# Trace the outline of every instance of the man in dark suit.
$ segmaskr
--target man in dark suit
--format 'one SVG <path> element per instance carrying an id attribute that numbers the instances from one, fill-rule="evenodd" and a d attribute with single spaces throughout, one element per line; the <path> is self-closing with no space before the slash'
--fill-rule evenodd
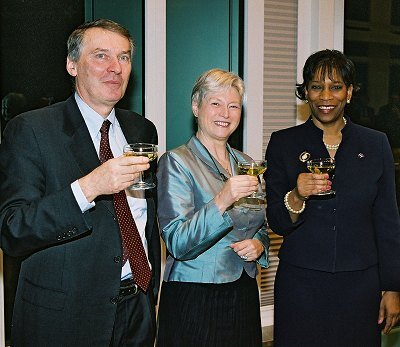
<path id="1" fill-rule="evenodd" d="M 160 245 L 153 190 L 131 191 L 127 189 L 137 178 L 140 171 L 155 172 L 155 161 L 150 165 L 146 157 L 122 156 L 123 144 L 138 142 L 157 143 L 157 133 L 154 125 L 139 114 L 113 107 L 124 95 L 128 82 L 134 45 L 129 32 L 118 24 L 108 20 L 99 20 L 79 26 L 71 35 L 68 41 L 67 71 L 74 78 L 76 91 L 67 101 L 20 115 L 9 122 L 0 149 L 0 214 L 1 246 L 5 253 L 15 256 L 23 256 L 13 315 L 12 346 L 153 346 L 155 331 L 155 304 L 158 294 L 160 266 Z M 129 233 L 123 233 L 126 218 L 131 220 Z M 121 200 L 126 208 L 121 217 Z M 137 241 L 128 241 L 134 234 Z M 141 263 L 137 254 L 143 255 Z M 129 248 L 133 242 L 136 248 Z"/>

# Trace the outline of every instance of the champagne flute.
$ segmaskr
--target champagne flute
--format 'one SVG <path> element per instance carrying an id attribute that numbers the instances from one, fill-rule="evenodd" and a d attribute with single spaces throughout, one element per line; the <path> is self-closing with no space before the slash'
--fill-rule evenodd
<path id="1" fill-rule="evenodd" d="M 311 172 L 317 174 L 322 174 L 331 173 L 335 168 L 335 159 L 333 158 L 319 158 L 317 159 L 312 159 L 307 161 L 307 169 Z M 325 190 L 325 191 L 315 194 L 316 195 L 328 195 L 335 194 L 335 190 Z"/>
<path id="2" fill-rule="evenodd" d="M 266 171 L 267 167 L 267 160 L 250 160 L 248 161 L 238 161 L 238 169 L 237 173 L 240 175 L 245 175 L 258 176 L 262 174 Z M 246 201 L 250 201 L 257 205 L 263 205 L 265 201 L 265 194 L 260 191 L 253 193 L 249 196 L 245 198 Z"/>
<path id="3" fill-rule="evenodd" d="M 151 162 L 156 159 L 158 155 L 157 154 L 158 149 L 157 146 L 158 145 L 146 143 L 135 143 L 131 144 L 124 145 L 123 152 L 125 156 L 144 156 L 148 157 Z M 156 183 L 152 182 L 144 182 L 143 172 L 139 172 L 139 181 L 135 183 L 128 187 L 129 190 L 140 190 L 154 188 Z"/>

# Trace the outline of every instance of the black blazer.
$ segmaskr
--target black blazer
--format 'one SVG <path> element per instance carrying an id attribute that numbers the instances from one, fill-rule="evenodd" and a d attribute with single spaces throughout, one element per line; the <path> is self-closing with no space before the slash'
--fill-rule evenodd
<path id="1" fill-rule="evenodd" d="M 354 124 L 349 119 L 342 132 L 343 138 L 336 155 L 336 166 L 332 188 L 336 191 L 336 195 L 328 199 L 312 197 L 307 201 L 305 210 L 299 217 L 298 221 L 293 224 L 283 202 L 285 194 L 296 186 L 297 177 L 300 172 L 309 172 L 301 158 L 306 158 L 308 153 L 311 158 L 329 157 L 329 153 L 322 142 L 323 132 L 315 126 L 310 118 L 307 122 L 301 125 L 275 132 L 272 134 L 266 153 L 268 168 L 265 174 L 267 197 L 267 217 L 269 225 L 274 232 L 285 237 L 279 254 L 280 259 L 293 265 L 311 269 L 333 272 L 359 270 L 378 264 L 379 265 L 382 290 L 400 290 L 400 223 L 395 194 L 394 165 L 393 158 L 387 138 L 383 133 Z"/>
<path id="2" fill-rule="evenodd" d="M 73 96 L 66 101 L 23 114 L 9 122 L 3 142 L 0 146 L 0 220 L 2 248 L 5 253 L 15 256 L 25 256 L 21 269 L 16 297 L 13 320 L 13 342 L 18 346 L 108 346 L 111 337 L 116 309 L 115 298 L 119 292 L 121 268 L 121 242 L 119 229 L 111 196 L 100 196 L 95 201 L 95 207 L 82 214 L 70 187 L 71 183 L 96 168 L 100 163 L 85 123 Z M 128 142 L 144 142 L 157 143 L 157 133 L 153 123 L 141 116 L 129 111 L 116 109 L 116 116 Z M 153 285 L 155 298 L 158 293 L 160 269 L 160 249 L 158 225 L 156 218 L 155 193 L 147 190 L 148 215 L 146 235 L 153 272 Z M 155 162 L 150 169 L 155 171 Z"/>

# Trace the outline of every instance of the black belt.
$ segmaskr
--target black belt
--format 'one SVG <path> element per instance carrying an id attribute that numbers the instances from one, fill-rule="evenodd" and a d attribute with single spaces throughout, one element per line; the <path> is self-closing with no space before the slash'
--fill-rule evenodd
<path id="1" fill-rule="evenodd" d="M 134 282 L 133 278 L 129 278 L 129 279 L 122 280 L 120 285 L 119 296 L 120 298 L 129 295 L 136 295 L 138 294 L 140 289 L 139 289 L 138 285 Z"/>

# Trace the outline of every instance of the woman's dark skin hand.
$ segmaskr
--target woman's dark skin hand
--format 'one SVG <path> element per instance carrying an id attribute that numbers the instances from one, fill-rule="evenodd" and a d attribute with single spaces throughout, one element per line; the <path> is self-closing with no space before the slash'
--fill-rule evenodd
<path id="1" fill-rule="evenodd" d="M 326 174 L 300 173 L 297 179 L 297 185 L 296 190 L 297 188 L 298 197 L 303 200 L 311 195 L 317 194 L 327 190 L 331 189 L 332 182 L 329 180 L 329 176 L 330 175 Z"/>
<path id="2" fill-rule="evenodd" d="M 310 195 L 318 194 L 329 189 L 330 191 L 332 183 L 329 179 L 329 174 L 300 173 L 297 179 L 297 185 L 290 193 L 288 197 L 288 202 L 290 207 L 295 210 L 299 210 L 302 208 L 304 201 L 308 199 Z M 289 212 L 292 222 L 294 223 L 298 220 L 299 214 Z"/>
<path id="3" fill-rule="evenodd" d="M 397 323 L 400 317 L 400 293 L 392 291 L 386 291 L 383 295 L 381 300 L 378 320 L 378 324 L 382 324 L 385 320 L 385 326 L 382 333 L 388 334 L 391 330 Z"/>

